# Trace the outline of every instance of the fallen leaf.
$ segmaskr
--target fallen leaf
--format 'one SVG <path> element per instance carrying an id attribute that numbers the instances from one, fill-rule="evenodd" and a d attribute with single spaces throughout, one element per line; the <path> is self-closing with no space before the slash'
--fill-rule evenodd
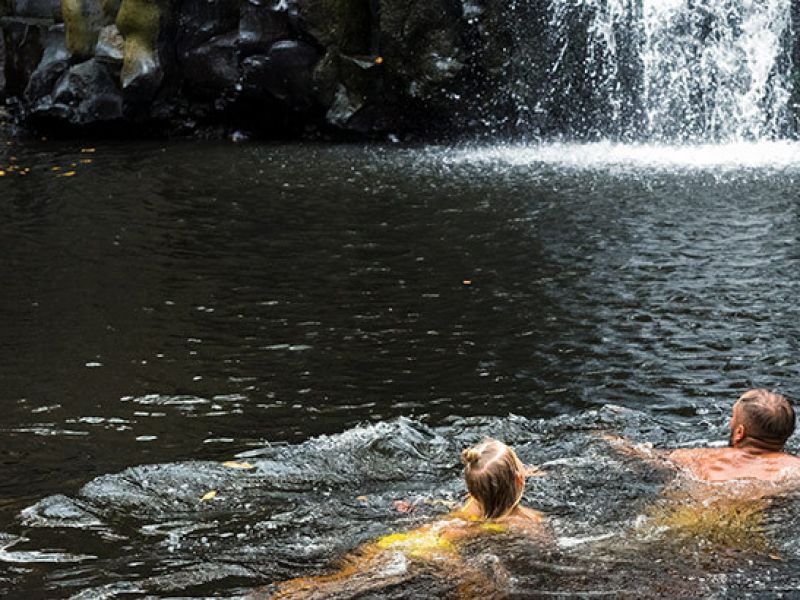
<path id="1" fill-rule="evenodd" d="M 61 167 L 59 166 L 53 166 L 52 168 L 51 166 L 51 171 L 60 171 L 61 169 Z"/>
<path id="2" fill-rule="evenodd" d="M 76 171 L 67 171 L 58 176 L 63 177 L 72 177 L 76 175 Z"/>
<path id="3" fill-rule="evenodd" d="M 217 491 L 215 490 L 211 490 L 204 495 L 202 496 L 201 501 L 209 501 L 216 497 L 217 493 Z"/>
<path id="4" fill-rule="evenodd" d="M 783 559 L 780 555 L 776 554 L 769 554 L 769 558 L 776 561 L 782 561 Z"/>
<path id="5" fill-rule="evenodd" d="M 393 509 L 398 512 L 406 514 L 414 511 L 416 507 L 412 504 L 406 501 L 402 500 L 395 500 L 392 504 Z"/>
<path id="6" fill-rule="evenodd" d="M 90 164 L 92 163 L 92 159 L 81 159 L 80 162 L 82 164 Z"/>
<path id="7" fill-rule="evenodd" d="M 1 170 L 0 171 L 0 177 L 4 177 L 6 175 L 5 171 Z"/>
<path id="8" fill-rule="evenodd" d="M 472 284 L 472 280 L 466 279 L 462 281 L 462 283 L 467 286 Z"/>
<path id="9" fill-rule="evenodd" d="M 375 56 L 374 63 L 377 65 L 381 65 L 384 61 L 383 57 L 381 56 L 377 56 L 376 58 Z"/>
<path id="10" fill-rule="evenodd" d="M 238 469 L 254 469 L 253 465 L 246 462 L 227 461 L 222 463 L 222 465 L 229 468 Z"/>
<path id="11" fill-rule="evenodd" d="M 81 151 L 81 153 L 95 153 L 97 149 L 93 148 L 82 148 Z"/>
<path id="12" fill-rule="evenodd" d="M 368 499 L 367 496 L 362 495 L 356 497 L 356 500 L 362 502 L 367 502 Z"/>

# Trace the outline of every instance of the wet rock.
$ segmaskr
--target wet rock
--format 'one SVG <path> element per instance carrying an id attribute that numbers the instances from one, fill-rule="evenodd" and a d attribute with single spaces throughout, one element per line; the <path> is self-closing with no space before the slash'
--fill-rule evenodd
<path id="1" fill-rule="evenodd" d="M 11 0 L 9 13 L 20 17 L 39 18 L 46 19 L 61 20 L 61 0 Z"/>
<path id="2" fill-rule="evenodd" d="M 5 77 L 6 63 L 5 37 L 2 28 L 0 28 L 0 101 L 4 100 L 6 95 L 6 79 Z"/>
<path id="3" fill-rule="evenodd" d="M 318 58 L 317 50 L 309 44 L 299 41 L 282 41 L 274 44 L 267 55 L 255 55 L 243 60 L 243 94 L 257 97 L 266 93 L 283 102 L 295 111 L 302 111 L 310 109 L 314 102 L 312 72 Z"/>
<path id="4" fill-rule="evenodd" d="M 326 0 L 297 0 L 300 26 L 329 51 L 351 55 L 369 55 L 377 53 L 379 37 L 379 9 L 378 0 L 340 0 L 333 2 Z"/>
<path id="5" fill-rule="evenodd" d="M 239 36 L 238 43 L 243 56 L 248 56 L 258 53 L 264 53 L 277 41 L 289 39 L 291 36 L 288 11 L 283 3 L 275 3 L 259 0 L 249 0 L 242 4 L 239 25 Z"/>
<path id="6" fill-rule="evenodd" d="M 475 81 L 501 81 L 506 69 L 506 55 L 485 49 L 507 43 L 499 29 L 506 11 L 485 0 L 292 0 L 62 0 L 0 0 L 0 9 L 14 7 L 38 19 L 4 18 L 4 83 L 0 79 L 0 94 L 21 98 L 21 113 L 41 112 L 44 106 L 51 116 L 81 122 L 89 115 L 76 116 L 76 107 L 54 101 L 57 83 L 78 63 L 94 59 L 104 63 L 120 89 L 113 96 L 123 98 L 126 118 L 163 123 L 174 129 L 175 124 L 200 123 L 230 131 L 233 126 L 268 132 L 292 114 L 293 131 L 315 130 L 323 124 L 339 130 L 368 133 L 417 129 L 452 124 L 466 103 L 484 113 L 486 102 L 499 106 Z M 44 41 L 51 22 L 39 17 L 55 18 L 58 7 L 63 6 L 63 41 Z M 43 57 L 44 48 L 53 46 L 52 52 Z M 89 66 L 85 74 L 99 69 Z"/>
<path id="7" fill-rule="evenodd" d="M 196 91 L 203 95 L 216 96 L 219 92 L 233 87 L 239 79 L 239 71 L 237 50 L 236 43 L 239 36 L 234 32 L 229 34 L 214 37 L 207 42 L 185 53 L 181 63 L 181 71 L 185 79 L 192 87 Z"/>
<path id="8" fill-rule="evenodd" d="M 325 48 L 325 54 L 315 69 L 313 77 L 317 103 L 326 109 L 326 122 L 340 129 L 353 129 L 353 117 L 371 102 L 378 102 L 381 95 L 382 83 L 382 73 L 375 61 L 380 54 L 380 35 L 379 6 L 377 0 L 343 0 L 337 3 L 325 2 L 321 0 L 298 0 L 299 26 L 306 31 Z"/>
<path id="9" fill-rule="evenodd" d="M 48 21 L 11 17 L 0 20 L 0 30 L 4 37 L 5 53 L 5 79 L 6 95 L 11 96 L 21 96 L 43 55 L 47 33 L 50 25 Z"/>
<path id="10" fill-rule="evenodd" d="M 124 56 L 124 40 L 116 25 L 108 25 L 100 30 L 98 37 L 98 41 L 95 50 L 95 57 L 108 62 L 117 63 L 122 63 Z"/>
<path id="11" fill-rule="evenodd" d="M 162 59 L 163 48 L 169 39 L 172 13 L 172 0 L 123 0 L 115 23 L 125 40 L 124 57 L 120 78 L 122 86 L 128 98 L 140 102 L 149 100 L 156 94 L 164 79 L 167 66 Z"/>
<path id="12" fill-rule="evenodd" d="M 71 68 L 57 83 L 51 97 L 43 99 L 34 109 L 34 116 L 41 118 L 54 118 L 66 121 L 73 125 L 82 126 L 121 119 L 123 115 L 123 101 L 114 77 L 107 64 L 97 59 L 92 59 Z"/>
<path id="13" fill-rule="evenodd" d="M 45 49 L 41 60 L 30 78 L 24 94 L 25 99 L 32 103 L 36 103 L 49 95 L 56 83 L 69 66 L 72 54 L 67 50 L 65 28 L 63 23 L 52 27 L 48 30 Z"/>
<path id="14" fill-rule="evenodd" d="M 436 0 L 411 4 L 394 0 L 380 0 L 382 54 L 386 72 L 386 81 L 393 94 L 423 101 L 439 100 L 449 87 L 454 84 L 466 61 L 462 40 L 466 33 L 462 5 L 457 0 Z"/>
<path id="15" fill-rule="evenodd" d="M 183 59 L 186 53 L 206 43 L 213 38 L 237 30 L 238 26 L 241 0 L 188 0 L 179 9 L 179 13 L 177 17 L 177 27 L 176 48 L 179 60 Z"/>
<path id="16" fill-rule="evenodd" d="M 93 55 L 101 29 L 114 22 L 119 6 L 119 0 L 62 0 L 64 22 L 66 26 L 67 47 L 72 54 L 80 58 L 88 58 Z"/>

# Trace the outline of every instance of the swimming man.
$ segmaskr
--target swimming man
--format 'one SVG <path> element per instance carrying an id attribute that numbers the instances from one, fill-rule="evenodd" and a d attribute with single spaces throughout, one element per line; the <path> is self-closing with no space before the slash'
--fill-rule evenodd
<path id="1" fill-rule="evenodd" d="M 677 449 L 666 455 L 670 461 L 685 468 L 698 478 L 714 482 L 738 479 L 753 479 L 765 481 L 777 481 L 800 477 L 800 458 L 784 451 L 785 443 L 795 430 L 796 417 L 792 406 L 784 396 L 761 389 L 751 389 L 743 394 L 734 405 L 730 422 L 729 448 L 717 448 Z"/>
<path id="2" fill-rule="evenodd" d="M 795 413 L 789 401 L 783 396 L 764 389 L 751 389 L 743 394 L 734 405 L 730 422 L 729 446 L 724 448 L 692 448 L 672 450 L 657 450 L 646 444 L 632 444 L 623 438 L 606 435 L 602 436 L 624 454 L 632 455 L 662 467 L 681 467 L 698 479 L 709 482 L 720 482 L 746 479 L 767 482 L 775 482 L 793 480 L 800 482 L 800 458 L 785 452 L 785 443 L 795 430 Z"/>

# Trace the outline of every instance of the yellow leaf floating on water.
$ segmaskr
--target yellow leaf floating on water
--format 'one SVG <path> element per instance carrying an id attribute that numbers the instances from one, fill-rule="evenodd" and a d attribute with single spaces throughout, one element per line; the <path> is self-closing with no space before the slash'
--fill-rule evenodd
<path id="1" fill-rule="evenodd" d="M 85 154 L 88 153 L 95 153 L 97 149 L 93 148 L 82 148 L 80 152 Z"/>
<path id="2" fill-rule="evenodd" d="M 222 465 L 229 468 L 238 469 L 254 469 L 253 465 L 246 462 L 227 461 L 222 463 Z"/>
<path id="3" fill-rule="evenodd" d="M 92 163 L 92 159 L 81 159 L 80 162 L 82 164 L 90 164 Z"/>
<path id="4" fill-rule="evenodd" d="M 61 167 L 59 166 L 53 166 L 52 168 L 51 166 L 51 171 L 60 171 L 61 169 Z"/>
<path id="5" fill-rule="evenodd" d="M 217 491 L 215 490 L 211 490 L 204 495 L 202 496 L 201 501 L 209 501 L 216 497 L 217 493 Z"/>
<path id="6" fill-rule="evenodd" d="M 4 177 L 6 175 L 5 171 L 1 170 L 0 171 L 0 177 Z"/>
<path id="7" fill-rule="evenodd" d="M 67 171 L 58 176 L 63 177 L 72 177 L 76 175 L 76 171 Z"/>

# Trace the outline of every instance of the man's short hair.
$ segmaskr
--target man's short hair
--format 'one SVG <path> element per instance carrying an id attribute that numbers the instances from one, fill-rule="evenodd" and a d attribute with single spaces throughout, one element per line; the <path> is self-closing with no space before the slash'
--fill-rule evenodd
<path id="1" fill-rule="evenodd" d="M 795 413 L 789 401 L 783 396 L 764 389 L 753 389 L 744 393 L 737 402 L 741 407 L 747 437 L 785 443 L 795 430 Z"/>

